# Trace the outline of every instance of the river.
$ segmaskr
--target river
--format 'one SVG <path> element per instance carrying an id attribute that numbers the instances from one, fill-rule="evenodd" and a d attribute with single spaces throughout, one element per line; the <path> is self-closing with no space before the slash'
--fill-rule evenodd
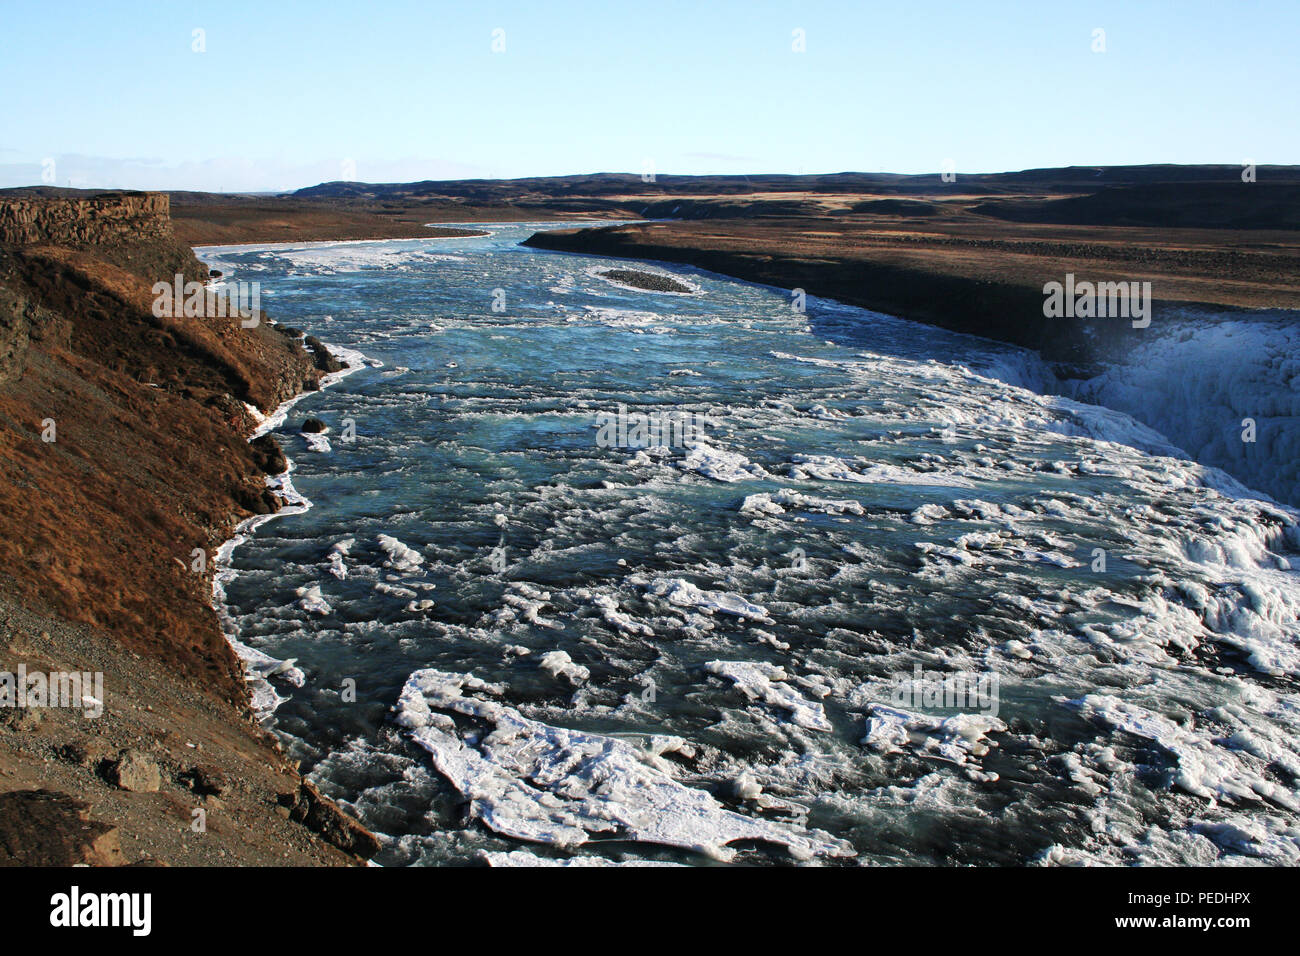
<path id="1" fill-rule="evenodd" d="M 690 286 L 688 295 L 639 291 L 600 277 L 628 263 L 519 247 L 539 225 L 491 224 L 486 237 L 200 248 L 200 256 L 235 280 L 256 281 L 272 317 L 365 357 L 362 367 L 296 404 L 275 431 L 293 464 L 291 486 L 312 505 L 257 525 L 229 555 L 221 596 L 232 637 L 283 666 L 268 684 L 282 700 L 267 720 L 318 784 L 385 839 L 379 864 L 573 863 L 940 864 L 1300 862 L 1300 552 L 1297 512 L 1253 496 L 1221 472 L 1178 457 L 1164 437 L 1119 412 L 1033 391 L 1045 373 L 1032 353 L 810 297 L 803 311 L 792 294 L 686 268 L 644 264 Z M 307 415 L 330 426 L 323 439 L 298 434 Z"/>

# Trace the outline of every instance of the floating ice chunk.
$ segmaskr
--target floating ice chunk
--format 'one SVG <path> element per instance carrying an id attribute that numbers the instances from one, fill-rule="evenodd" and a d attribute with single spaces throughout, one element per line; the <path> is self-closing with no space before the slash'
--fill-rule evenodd
<path id="1" fill-rule="evenodd" d="M 835 515 L 847 514 L 862 515 L 866 513 L 860 502 L 849 499 L 829 499 L 805 495 L 790 489 L 782 489 L 774 493 L 763 493 L 747 496 L 740 507 L 740 513 L 784 514 L 787 507 L 816 512 Z"/>
<path id="2" fill-rule="evenodd" d="M 310 451 L 320 453 L 328 453 L 332 451 L 332 447 L 327 436 L 323 433 L 317 433 L 303 432 L 302 436 L 306 441 Z"/>
<path id="3" fill-rule="evenodd" d="M 382 565 L 403 574 L 418 571 L 424 560 L 420 553 L 409 547 L 395 537 L 385 534 L 380 534 L 377 539 L 381 549 L 389 556 Z"/>
<path id="4" fill-rule="evenodd" d="M 741 513 L 781 515 L 785 513 L 785 509 L 774 501 L 771 493 L 760 493 L 745 497 L 739 509 Z"/>
<path id="5" fill-rule="evenodd" d="M 827 719 L 822 704 L 807 701 L 793 688 L 783 682 L 788 678 L 782 667 L 763 662 L 740 662 L 715 660 L 705 664 L 706 669 L 733 682 L 750 700 L 760 701 L 770 706 L 787 711 L 795 724 L 808 729 L 829 732 L 834 728 Z"/>
<path id="6" fill-rule="evenodd" d="M 752 634 L 759 643 L 768 645 L 781 652 L 786 652 L 790 650 L 790 644 L 779 640 L 773 633 L 756 628 L 751 628 L 749 633 Z"/>
<path id="7" fill-rule="evenodd" d="M 562 650 L 554 650 L 543 655 L 539 663 L 541 669 L 557 679 L 563 679 L 576 686 L 591 677 L 589 669 L 573 662 L 569 654 Z"/>
<path id="8" fill-rule="evenodd" d="M 550 593 L 525 582 L 515 582 L 510 585 L 511 589 L 502 595 L 501 600 L 505 606 L 495 612 L 494 617 L 499 624 L 507 624 L 515 621 L 519 618 L 542 627 L 555 629 L 561 627 L 556 622 L 542 618 L 540 613 L 550 599 Z"/>
<path id="9" fill-rule="evenodd" d="M 381 581 L 377 581 L 372 588 L 377 592 L 400 598 L 408 599 L 413 599 L 418 596 L 418 592 L 414 589 Z"/>
<path id="10" fill-rule="evenodd" d="M 327 615 L 331 613 L 332 609 L 321 593 L 320 585 L 299 587 L 296 592 L 299 599 L 299 606 L 307 612 L 322 615 Z"/>
<path id="11" fill-rule="evenodd" d="M 976 758 L 984 756 L 996 743 L 987 739 L 988 733 L 1006 731 L 1007 725 L 998 718 L 981 714 L 961 714 L 945 717 L 912 713 L 880 704 L 871 704 L 862 743 L 881 753 L 897 753 L 908 749 L 922 756 L 934 756 L 964 766 L 973 766 Z"/>
<path id="12" fill-rule="evenodd" d="M 329 566 L 327 570 L 338 579 L 346 579 L 347 571 L 344 560 L 355 543 L 356 538 L 347 538 L 337 542 L 332 546 L 328 555 Z"/>
<path id="13" fill-rule="evenodd" d="M 732 788 L 737 798 L 749 801 L 758 801 L 762 795 L 763 789 L 761 784 L 754 780 L 750 774 L 743 772 L 732 781 Z"/>
<path id="14" fill-rule="evenodd" d="M 844 419 L 850 416 L 840 410 L 828 407 L 819 403 L 813 405 L 808 409 L 809 413 L 815 417 L 829 420 Z"/>
<path id="15" fill-rule="evenodd" d="M 249 687 L 252 707 L 259 718 L 268 716 L 288 698 L 279 694 L 268 680 L 273 677 L 296 687 L 302 687 L 305 683 L 305 673 L 296 666 L 296 659 L 279 660 L 232 637 L 227 638 L 245 667 L 245 679 Z"/>
<path id="16" fill-rule="evenodd" d="M 591 599 L 593 604 L 599 609 L 604 620 L 616 629 L 625 633 L 649 637 L 654 637 L 654 631 L 650 626 L 637 621 L 630 616 L 621 612 L 618 603 L 613 597 L 606 595 L 596 595 Z"/>
<path id="17" fill-rule="evenodd" d="M 728 844 L 744 839 L 782 845 L 798 858 L 854 855 L 851 846 L 824 833 L 797 825 L 754 819 L 727 809 L 705 790 L 686 786 L 650 761 L 648 752 L 622 739 L 551 726 L 527 718 L 507 705 L 465 692 L 501 693 L 473 677 L 425 668 L 410 675 L 396 705 L 396 720 L 432 757 L 435 768 L 470 801 L 470 815 L 503 836 L 566 847 L 580 846 L 595 838 L 628 840 L 684 848 L 726 861 L 735 857 Z M 487 732 L 455 733 L 438 720 L 447 710 L 486 726 Z"/>
<path id="18" fill-rule="evenodd" d="M 913 524 L 924 525 L 932 524 L 947 517 L 949 513 L 945 507 L 935 504 L 926 504 L 917 508 L 911 513 L 910 520 Z"/>
<path id="19" fill-rule="evenodd" d="M 678 464 L 683 470 L 692 471 L 709 478 L 728 483 L 765 478 L 769 475 L 761 466 L 751 462 L 741 454 L 714 448 L 702 442 L 696 442 L 685 457 Z"/>
<path id="20" fill-rule="evenodd" d="M 718 612 L 767 623 L 774 623 L 769 616 L 766 608 L 748 601 L 736 594 L 729 592 L 702 590 L 689 582 L 676 578 L 656 578 L 650 583 L 649 592 L 664 598 L 676 606 L 698 608 L 710 614 Z"/>

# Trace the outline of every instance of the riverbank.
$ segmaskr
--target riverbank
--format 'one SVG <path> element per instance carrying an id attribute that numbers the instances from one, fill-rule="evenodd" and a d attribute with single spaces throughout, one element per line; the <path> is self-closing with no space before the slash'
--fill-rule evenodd
<path id="1" fill-rule="evenodd" d="M 5 492 L 0 517 L 0 623 L 6 672 L 98 674 L 96 715 L 77 707 L 30 706 L 6 710 L 0 731 L 0 855 L 21 863 L 312 864 L 352 864 L 376 851 L 375 839 L 312 788 L 252 717 L 243 666 L 228 644 L 210 602 L 217 549 L 245 518 L 272 513 L 282 505 L 265 480 L 282 458 L 271 440 L 246 441 L 259 422 L 249 408 L 272 409 L 300 393 L 318 389 L 328 363 L 261 314 L 219 315 L 209 294 L 199 315 L 155 315 L 151 285 L 177 272 L 196 283 L 208 272 L 172 232 L 165 195 L 103 194 L 88 200 L 24 200 L 14 218 L 41 233 L 0 245 L 0 464 Z M 38 803 L 47 817 L 39 840 L 32 832 L 29 809 Z"/>
<path id="2" fill-rule="evenodd" d="M 1073 276 L 1095 282 L 1150 282 L 1156 317 L 1196 306 L 1222 310 L 1300 309 L 1300 237 L 1293 233 L 1216 230 L 1160 230 L 1113 226 L 1085 227 L 979 221 L 950 209 L 948 222 L 929 217 L 921 224 L 897 214 L 864 217 L 721 219 L 637 223 L 539 233 L 524 243 L 537 248 L 685 264 L 752 281 L 807 293 L 946 328 L 1032 348 L 1052 362 L 1083 363 L 1111 360 L 1143 342 L 1145 331 L 1122 319 L 1077 320 L 1044 316 L 1044 284 Z"/>

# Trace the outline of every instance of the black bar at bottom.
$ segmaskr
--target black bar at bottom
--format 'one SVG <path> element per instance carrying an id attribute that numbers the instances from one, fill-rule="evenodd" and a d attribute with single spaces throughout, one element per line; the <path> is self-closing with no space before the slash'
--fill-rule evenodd
<path id="1" fill-rule="evenodd" d="M 730 942 L 771 931 L 775 924 L 821 948 L 835 945 L 825 932 L 848 921 L 856 924 L 864 947 L 880 931 L 907 926 L 909 933 L 993 932 L 1011 940 L 1042 931 L 1079 940 L 1127 936 L 1199 933 L 1225 943 L 1264 926 L 1277 932 L 1289 924 L 1294 869 L 1099 869 L 745 868 L 578 870 L 401 869 L 310 870 L 264 869 L 77 868 L 0 870 L 0 905 L 15 939 L 111 937 L 130 944 L 197 939 L 196 931 L 263 942 L 340 944 L 353 933 L 378 939 L 407 930 L 435 945 L 447 930 L 461 929 L 459 949 L 479 935 L 494 948 L 513 935 L 531 943 L 552 935 L 596 941 L 678 932 L 700 925 Z M 117 926 L 72 925 L 116 920 Z"/>

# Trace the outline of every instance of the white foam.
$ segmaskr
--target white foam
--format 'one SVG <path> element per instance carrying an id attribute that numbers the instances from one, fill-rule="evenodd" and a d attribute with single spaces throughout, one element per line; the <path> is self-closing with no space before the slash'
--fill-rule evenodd
<path id="1" fill-rule="evenodd" d="M 1280 766 L 1293 780 L 1300 777 L 1300 756 L 1295 741 L 1267 733 L 1262 726 L 1243 726 L 1226 737 L 1217 732 L 1197 733 L 1194 725 L 1183 726 L 1161 714 L 1110 695 L 1095 694 L 1066 702 L 1085 717 L 1154 742 L 1175 759 L 1177 766 L 1174 784 L 1189 793 L 1212 800 L 1239 802 L 1269 801 L 1292 811 L 1300 811 L 1300 801 L 1285 787 L 1267 778 L 1270 766 Z M 1220 709 L 1216 715 L 1219 719 L 1234 723 L 1232 710 Z"/>
<path id="2" fill-rule="evenodd" d="M 1265 316 L 1244 317 L 1238 314 L 1193 314 L 1172 320 L 1165 330 L 1159 316 L 1119 364 L 1107 366 L 1096 377 L 1063 385 L 1074 396 L 1129 413 L 1177 442 L 1203 463 L 1231 471 L 1247 485 L 1287 501 L 1300 502 L 1300 388 L 1297 383 L 1300 330 L 1293 313 L 1274 312 Z M 1244 419 L 1255 422 L 1255 442 L 1242 441 Z"/>
<path id="3" fill-rule="evenodd" d="M 677 867 L 683 865 L 666 861 L 639 860 L 635 859 L 616 861 L 601 856 L 578 856 L 560 859 L 548 857 L 542 857 L 524 850 L 505 852 L 481 851 L 481 858 L 493 868 L 544 867 Z"/>
<path id="4" fill-rule="evenodd" d="M 834 456 L 800 454 L 794 456 L 788 466 L 790 476 L 798 480 L 815 479 L 819 480 L 876 484 L 896 484 L 974 488 L 974 483 L 965 477 L 946 471 L 923 472 L 887 463 L 877 463 L 854 466 L 842 459 Z"/>

